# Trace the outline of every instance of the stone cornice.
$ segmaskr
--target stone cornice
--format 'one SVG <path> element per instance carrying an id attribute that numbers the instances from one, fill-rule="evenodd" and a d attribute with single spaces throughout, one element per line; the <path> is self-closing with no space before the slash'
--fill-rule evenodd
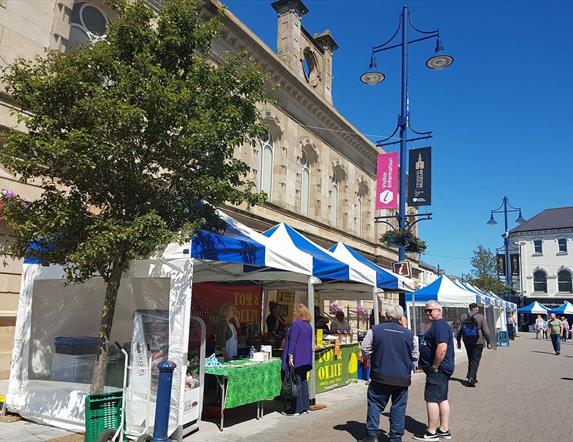
<path id="1" fill-rule="evenodd" d="M 532 239 L 535 237 L 548 234 L 560 234 L 562 233 L 573 234 L 573 228 L 563 228 L 559 229 L 551 229 L 535 230 L 519 232 L 511 233 L 509 235 L 510 238 L 518 238 L 531 237 Z"/>
<path id="2" fill-rule="evenodd" d="M 224 10 L 224 23 L 225 27 L 222 37 L 226 43 L 236 51 L 247 51 L 253 58 L 269 75 L 271 82 L 281 86 L 274 96 L 281 106 L 300 122 L 307 126 L 306 129 L 325 141 L 334 149 L 355 163 L 372 177 L 376 175 L 376 159 L 378 150 L 372 142 L 362 134 L 329 103 L 324 99 L 313 92 L 309 85 L 279 59 L 277 55 L 258 37 L 232 14 L 229 10 Z M 207 5 L 210 13 L 214 14 L 218 8 L 216 0 L 210 0 Z"/>

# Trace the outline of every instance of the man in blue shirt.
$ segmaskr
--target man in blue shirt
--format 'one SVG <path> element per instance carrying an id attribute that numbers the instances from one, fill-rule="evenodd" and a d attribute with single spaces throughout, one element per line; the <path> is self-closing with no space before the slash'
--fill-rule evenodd
<path id="1" fill-rule="evenodd" d="M 426 305 L 424 310 L 427 320 L 431 321 L 432 325 L 423 337 L 420 347 L 420 368 L 427 374 L 424 396 L 426 402 L 428 419 L 427 429 L 424 434 L 417 434 L 412 437 L 417 440 L 436 441 L 440 439 L 451 440 L 451 434 L 449 430 L 449 420 L 450 408 L 448 400 L 448 384 L 455 367 L 454 360 L 454 349 L 453 334 L 449 325 L 442 317 L 442 309 L 438 301 L 429 301 Z"/>
<path id="2" fill-rule="evenodd" d="M 391 399 L 389 441 L 394 442 L 401 441 L 404 433 L 406 408 L 408 395 L 408 388 L 411 383 L 411 376 L 413 369 L 413 333 L 399 323 L 403 315 L 402 307 L 396 304 L 390 304 L 385 307 L 384 315 L 387 321 L 375 326 L 369 330 L 362 343 L 362 352 L 365 359 L 370 359 L 372 363 L 371 374 L 371 382 L 368 389 L 367 398 L 368 403 L 367 416 L 367 436 L 365 442 L 377 441 L 380 416 Z"/>

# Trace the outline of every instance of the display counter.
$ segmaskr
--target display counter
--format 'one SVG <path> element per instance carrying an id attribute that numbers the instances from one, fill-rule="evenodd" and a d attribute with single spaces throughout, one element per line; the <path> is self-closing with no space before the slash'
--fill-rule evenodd
<path id="1" fill-rule="evenodd" d="M 357 381 L 358 365 L 358 357 L 360 348 L 358 343 L 348 343 L 350 344 L 330 345 L 315 348 L 316 391 L 316 393 L 328 391 Z"/>

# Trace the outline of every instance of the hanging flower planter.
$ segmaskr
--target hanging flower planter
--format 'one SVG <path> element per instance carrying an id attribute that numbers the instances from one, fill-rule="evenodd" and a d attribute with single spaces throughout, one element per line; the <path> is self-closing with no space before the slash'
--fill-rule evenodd
<path id="1" fill-rule="evenodd" d="M 384 233 L 380 238 L 380 242 L 390 247 L 405 247 L 406 252 L 415 253 L 421 253 L 425 251 L 427 247 L 425 241 L 422 240 L 414 236 L 409 230 L 403 229 L 399 229 L 397 230 L 390 230 Z"/>

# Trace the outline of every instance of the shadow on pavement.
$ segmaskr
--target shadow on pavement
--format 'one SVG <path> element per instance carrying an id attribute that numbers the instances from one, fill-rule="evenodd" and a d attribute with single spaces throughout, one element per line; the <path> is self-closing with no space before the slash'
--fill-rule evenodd
<path id="1" fill-rule="evenodd" d="M 413 434 L 419 433 L 423 433 L 426 429 L 426 424 L 419 421 L 407 415 L 406 414 L 405 421 L 405 430 Z M 389 412 L 385 412 L 384 411 L 383 416 L 390 417 L 390 413 Z"/>
<path id="2" fill-rule="evenodd" d="M 535 350 L 531 350 L 531 352 L 538 353 L 546 354 L 555 355 L 555 353 L 553 352 L 539 351 Z"/>
<path id="3" fill-rule="evenodd" d="M 360 440 L 366 438 L 366 424 L 362 422 L 352 421 L 348 421 L 344 424 L 334 425 L 333 429 L 340 431 L 345 431 L 349 433 L 355 440 Z"/>
<path id="4" fill-rule="evenodd" d="M 224 428 L 226 429 L 241 423 L 249 421 L 255 418 L 257 411 L 256 404 L 249 404 L 224 410 Z M 263 417 L 270 414 L 280 412 L 285 409 L 283 401 L 273 400 L 264 401 L 263 413 Z M 202 418 L 203 421 L 211 422 L 219 425 L 220 421 L 220 408 L 216 406 L 208 406 L 209 410 L 205 409 Z"/>
<path id="5" fill-rule="evenodd" d="M 565 377 L 560 378 L 563 380 L 566 380 L 573 381 L 573 378 Z"/>
<path id="6" fill-rule="evenodd" d="M 464 386 L 468 387 L 469 383 L 467 380 L 459 378 L 454 377 L 450 377 L 450 381 L 454 381 L 458 382 Z"/>
<path id="7" fill-rule="evenodd" d="M 333 427 L 335 430 L 348 432 L 354 439 L 359 441 L 366 437 L 366 425 L 364 422 L 350 421 L 345 424 L 340 424 Z M 405 430 L 408 432 L 413 434 L 418 433 L 423 433 L 426 428 L 426 424 L 418 421 L 410 416 L 405 416 Z M 380 441 L 388 441 L 388 436 L 386 430 L 379 430 L 378 436 Z M 381 415 L 389 419 L 390 414 L 389 412 L 385 412 Z M 385 425 L 388 425 L 387 421 Z"/>

